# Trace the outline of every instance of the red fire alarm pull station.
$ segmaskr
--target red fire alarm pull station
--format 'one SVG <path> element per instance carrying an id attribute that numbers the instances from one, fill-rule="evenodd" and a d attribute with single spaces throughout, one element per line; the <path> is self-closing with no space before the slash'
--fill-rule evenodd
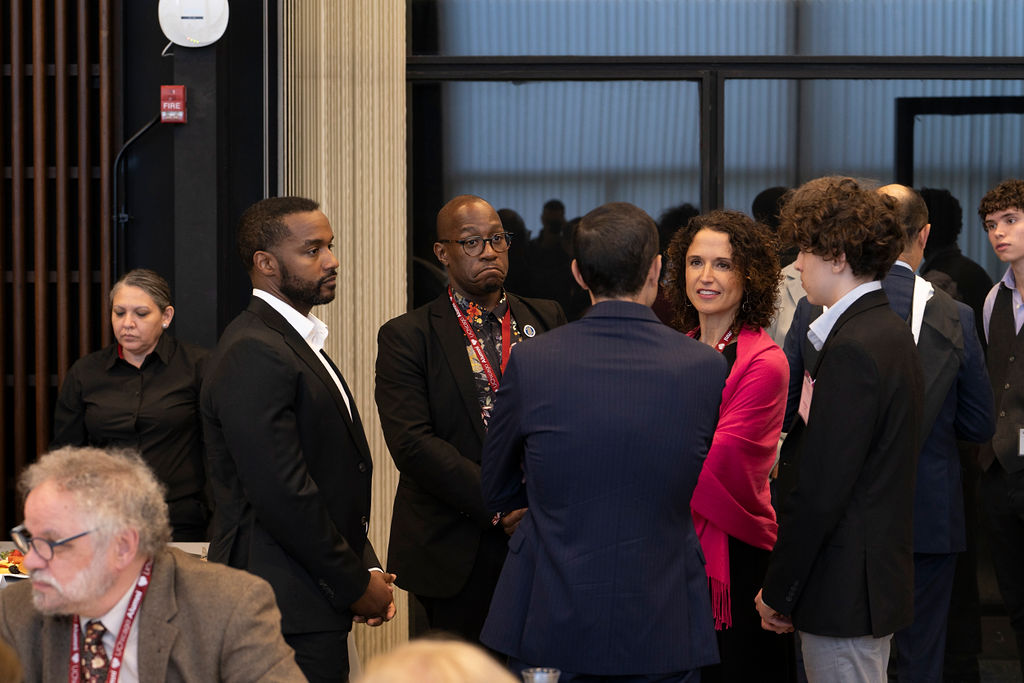
<path id="1" fill-rule="evenodd" d="M 186 96 L 185 86 L 181 85 L 161 85 L 161 105 L 160 110 L 162 123 L 183 123 L 187 122 Z"/>

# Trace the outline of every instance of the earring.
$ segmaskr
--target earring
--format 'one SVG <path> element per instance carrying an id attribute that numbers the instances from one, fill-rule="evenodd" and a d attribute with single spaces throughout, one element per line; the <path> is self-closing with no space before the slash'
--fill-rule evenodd
<path id="1" fill-rule="evenodd" d="M 167 323 L 163 323 L 162 326 L 163 329 L 167 329 L 168 328 L 168 324 Z"/>

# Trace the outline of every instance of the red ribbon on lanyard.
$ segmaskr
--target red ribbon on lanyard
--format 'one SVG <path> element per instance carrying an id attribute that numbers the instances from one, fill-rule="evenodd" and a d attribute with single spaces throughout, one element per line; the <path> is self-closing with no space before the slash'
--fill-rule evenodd
<path id="1" fill-rule="evenodd" d="M 109 654 L 109 668 L 107 678 L 107 683 L 116 683 L 123 660 L 123 653 L 133 624 L 139 608 L 149 586 L 154 561 L 150 558 L 144 565 L 126 610 L 115 644 L 113 652 Z M 80 667 L 81 653 L 81 629 L 79 616 L 75 614 L 72 621 L 71 650 L 69 664 L 69 683 L 79 683 L 81 675 Z"/>
<path id="2" fill-rule="evenodd" d="M 721 353 L 733 337 L 733 332 L 730 328 L 722 337 L 714 347 Z M 686 334 L 689 336 L 696 339 L 699 332 L 699 326 Z"/>
<path id="3" fill-rule="evenodd" d="M 499 387 L 499 382 L 477 336 L 472 329 L 467 319 L 455 300 L 450 286 L 448 292 L 454 310 L 460 325 L 485 373 L 492 390 L 496 392 Z M 502 319 L 501 370 L 504 373 L 508 361 L 511 344 L 511 312 L 510 306 Z"/>

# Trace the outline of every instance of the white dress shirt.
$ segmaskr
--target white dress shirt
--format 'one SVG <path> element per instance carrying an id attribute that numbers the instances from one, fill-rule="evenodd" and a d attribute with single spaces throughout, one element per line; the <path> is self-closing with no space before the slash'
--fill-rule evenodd
<path id="1" fill-rule="evenodd" d="M 864 295 L 882 288 L 881 281 L 874 280 L 858 286 L 848 292 L 830 307 L 825 307 L 823 314 L 810 324 L 807 333 L 807 337 L 816 350 L 820 351 L 831 330 L 838 319 L 852 304 Z"/>
<path id="2" fill-rule="evenodd" d="M 268 292 L 254 287 L 252 294 L 266 302 L 286 320 L 308 344 L 334 381 L 345 403 L 350 419 L 352 419 L 352 413 L 350 400 L 339 378 L 322 352 L 329 331 L 325 323 L 310 313 L 304 317 L 292 306 Z"/>

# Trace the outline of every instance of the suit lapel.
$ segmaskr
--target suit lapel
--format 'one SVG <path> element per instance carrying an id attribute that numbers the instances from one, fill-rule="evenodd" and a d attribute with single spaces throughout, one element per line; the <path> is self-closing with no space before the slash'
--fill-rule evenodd
<path id="1" fill-rule="evenodd" d="M 506 294 L 513 317 L 517 324 L 519 331 L 522 333 L 527 325 L 531 326 L 539 333 L 547 329 L 546 324 L 534 315 L 532 310 L 522 300 L 515 296 Z M 525 333 L 524 338 L 529 338 Z"/>
<path id="2" fill-rule="evenodd" d="M 138 672 L 140 681 L 166 681 L 169 661 L 172 648 L 178 636 L 178 629 L 171 621 L 178 611 L 174 586 L 174 561 L 169 551 L 162 551 L 156 558 L 150 586 L 144 599 L 138 615 Z"/>
<path id="3" fill-rule="evenodd" d="M 916 280 L 912 271 L 900 265 L 893 265 L 888 274 L 882 281 L 884 291 L 894 312 L 904 320 L 909 322 Z"/>
<path id="4" fill-rule="evenodd" d="M 865 294 L 850 305 L 839 317 L 830 331 L 814 363 L 814 368 L 811 373 L 812 377 L 817 377 L 818 369 L 830 343 L 844 326 L 857 315 L 872 308 L 876 308 L 880 306 L 886 306 L 888 302 L 883 291 L 875 290 Z"/>
<path id="5" fill-rule="evenodd" d="M 467 354 L 465 337 L 452 308 L 451 302 L 446 293 L 432 302 L 430 310 L 431 326 L 439 341 L 450 370 L 453 376 L 464 407 L 482 443 L 486 435 L 482 421 L 479 401 L 472 372 Z"/>
<path id="6" fill-rule="evenodd" d="M 918 348 L 924 381 L 924 407 L 923 434 L 927 436 L 942 407 L 950 387 L 955 380 L 959 369 L 958 358 L 963 356 L 964 342 L 959 317 L 952 319 L 947 311 L 956 312 L 955 306 L 949 307 L 940 305 L 941 292 L 937 291 L 925 308 Z"/>
<path id="7" fill-rule="evenodd" d="M 353 421 L 358 419 L 354 399 L 341 373 L 329 358 L 326 358 L 338 376 L 349 398 L 352 414 L 350 418 L 348 408 L 332 377 L 309 345 L 287 321 L 270 306 L 255 296 L 250 304 L 249 310 L 258 316 L 267 326 L 281 334 L 285 342 L 293 351 L 323 383 L 333 399 L 338 410 L 355 442 L 368 457 L 369 449 L 361 425 L 357 428 Z"/>
<path id="8" fill-rule="evenodd" d="M 43 666 L 42 671 L 44 680 L 61 681 L 67 679 L 71 644 L 71 634 L 72 622 L 70 617 L 58 616 L 58 617 L 42 619 L 41 634 L 41 643 L 43 651 L 39 653 Z"/>

